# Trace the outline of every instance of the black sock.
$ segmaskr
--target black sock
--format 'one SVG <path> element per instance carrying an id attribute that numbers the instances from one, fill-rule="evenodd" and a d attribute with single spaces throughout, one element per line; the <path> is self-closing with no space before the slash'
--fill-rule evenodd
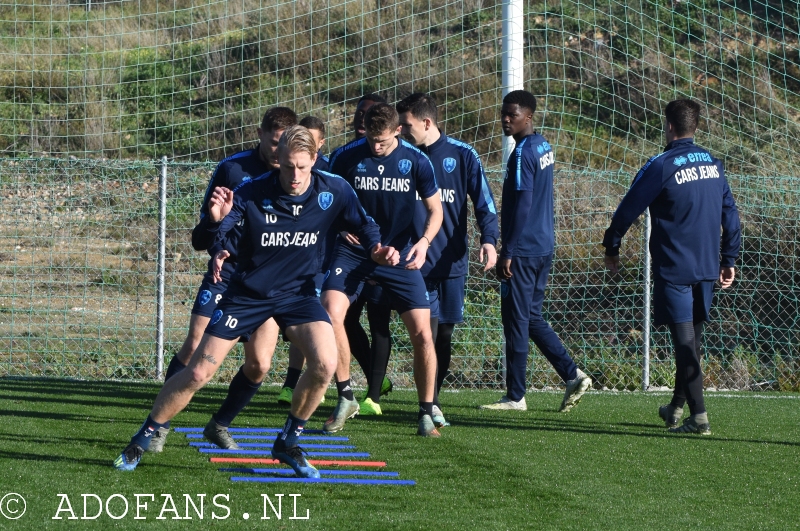
<path id="1" fill-rule="evenodd" d="M 260 387 L 262 383 L 253 383 L 246 377 L 241 367 L 229 385 L 228 394 L 219 409 L 214 415 L 215 422 L 221 426 L 228 427 L 245 406 L 249 403 Z"/>
<path id="2" fill-rule="evenodd" d="M 284 427 L 276 439 L 274 446 L 277 449 L 290 448 L 298 446 L 299 439 L 308 421 L 307 419 L 300 419 L 290 413 L 284 426 Z"/>
<path id="3" fill-rule="evenodd" d="M 451 362 L 452 350 L 452 336 L 455 326 L 453 323 L 440 323 L 437 328 L 437 333 L 435 341 L 435 348 L 437 360 L 437 370 L 435 394 L 435 403 L 439 406 L 438 396 L 441 388 L 446 377 L 449 373 L 449 367 Z"/>
<path id="4" fill-rule="evenodd" d="M 422 418 L 425 415 L 433 416 L 433 402 L 419 402 L 418 420 Z"/>
<path id="5" fill-rule="evenodd" d="M 391 309 L 388 305 L 368 303 L 368 316 L 372 338 L 371 355 L 371 371 L 368 375 L 368 397 L 376 403 L 380 403 L 380 394 L 391 351 L 391 338 L 390 333 Z"/>
<path id="6" fill-rule="evenodd" d="M 682 387 L 683 395 L 692 415 L 706 412 L 703 395 L 703 376 L 698 353 L 696 349 L 695 327 L 691 322 L 673 324 L 669 325 L 675 351 L 676 365 L 676 392 L 673 398 L 673 407 L 677 399 L 680 400 L 680 390 Z"/>
<path id="7" fill-rule="evenodd" d="M 132 438 L 130 442 L 138 445 L 145 450 L 147 450 L 155 432 L 159 429 L 167 426 L 170 423 L 162 424 L 156 422 L 148 415 L 147 419 L 136 434 Z"/>
<path id="8" fill-rule="evenodd" d="M 173 356 L 168 365 L 167 370 L 165 376 L 165 382 L 173 376 L 187 367 L 183 364 L 175 354 Z"/>
<path id="9" fill-rule="evenodd" d="M 344 325 L 352 357 L 355 358 L 365 375 L 369 375 L 371 370 L 370 365 L 370 345 L 369 338 L 360 321 L 361 314 L 365 303 L 365 297 L 359 297 L 354 304 L 350 306 L 345 317 Z"/>
<path id="10" fill-rule="evenodd" d="M 296 387 L 297 383 L 302 372 L 302 369 L 298 369 L 291 367 L 287 368 L 287 374 L 283 387 L 288 387 L 292 389 Z"/>
<path id="11" fill-rule="evenodd" d="M 350 401 L 354 400 L 354 396 L 352 388 L 350 382 L 350 378 L 341 382 L 336 381 L 337 391 L 338 395 Z"/>

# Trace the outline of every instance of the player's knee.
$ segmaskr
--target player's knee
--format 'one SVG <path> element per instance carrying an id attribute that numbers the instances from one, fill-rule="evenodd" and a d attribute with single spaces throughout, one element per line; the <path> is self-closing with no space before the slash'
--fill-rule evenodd
<path id="1" fill-rule="evenodd" d="M 429 327 L 425 326 L 421 326 L 409 330 L 410 340 L 414 348 L 420 348 L 433 347 L 432 333 Z"/>
<path id="2" fill-rule="evenodd" d="M 270 359 L 257 359 L 250 359 L 246 360 L 243 369 L 246 377 L 253 382 L 261 382 L 266 376 L 270 368 Z"/>
<path id="3" fill-rule="evenodd" d="M 188 370 L 182 372 L 187 372 L 189 377 L 188 385 L 192 389 L 196 390 L 202 388 L 212 378 L 215 371 L 209 371 L 207 367 L 195 365 Z"/>

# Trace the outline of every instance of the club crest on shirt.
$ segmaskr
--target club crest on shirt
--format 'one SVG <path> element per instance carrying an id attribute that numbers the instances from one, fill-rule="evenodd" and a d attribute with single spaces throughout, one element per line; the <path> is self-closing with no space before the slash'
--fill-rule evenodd
<path id="1" fill-rule="evenodd" d="M 443 160 L 443 166 L 444 170 L 448 173 L 452 173 L 456 167 L 456 161 L 454 158 L 448 157 Z"/>
<path id="2" fill-rule="evenodd" d="M 210 301 L 212 297 L 212 293 L 208 290 L 203 290 L 199 293 L 198 298 L 198 302 L 201 306 L 206 304 Z"/>
<path id="3" fill-rule="evenodd" d="M 683 156 L 679 156 L 674 159 L 673 163 L 674 165 L 679 167 L 687 163 L 687 158 Z"/>
<path id="4" fill-rule="evenodd" d="M 223 314 L 223 310 L 217 309 L 213 314 L 209 325 L 213 325 L 217 323 L 221 318 Z"/>
<path id="5" fill-rule="evenodd" d="M 264 210 L 273 209 L 272 203 L 270 199 L 266 198 L 261 202 L 261 209 Z"/>
<path id="6" fill-rule="evenodd" d="M 324 210 L 326 210 L 330 207 L 333 202 L 334 197 L 332 193 L 328 192 L 323 192 L 318 195 L 318 203 L 320 207 Z"/>
<path id="7" fill-rule="evenodd" d="M 402 175 L 405 175 L 409 173 L 412 167 L 412 163 L 410 160 L 406 159 L 401 159 L 398 163 L 398 169 Z"/>

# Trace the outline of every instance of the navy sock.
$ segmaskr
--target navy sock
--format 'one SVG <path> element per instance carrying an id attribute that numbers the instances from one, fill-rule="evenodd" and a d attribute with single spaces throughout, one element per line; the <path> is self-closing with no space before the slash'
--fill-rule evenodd
<path id="1" fill-rule="evenodd" d="M 354 400 L 354 396 L 350 382 L 350 378 L 346 380 L 341 382 L 336 381 L 337 391 L 338 395 L 345 398 L 350 401 Z"/>
<path id="2" fill-rule="evenodd" d="M 292 389 L 296 387 L 297 383 L 303 370 L 289 367 L 287 371 L 287 375 L 283 387 L 288 387 Z"/>
<path id="3" fill-rule="evenodd" d="M 422 418 L 426 414 L 432 417 L 433 415 L 433 402 L 419 402 L 418 420 Z"/>
<path id="4" fill-rule="evenodd" d="M 289 448 L 297 446 L 304 427 L 308 420 L 300 419 L 290 413 L 282 430 L 276 439 L 274 447 L 278 449 Z"/>
<path id="5" fill-rule="evenodd" d="M 253 383 L 245 376 L 241 367 L 230 383 L 228 393 L 225 399 L 219 409 L 214 415 L 215 422 L 221 426 L 228 427 L 245 406 L 249 403 L 260 387 L 262 383 Z"/>
<path id="6" fill-rule="evenodd" d="M 167 426 L 170 423 L 162 424 L 158 423 L 152 420 L 149 414 L 147 419 L 136 434 L 132 438 L 130 442 L 138 445 L 144 449 L 147 450 L 154 433 L 159 429 Z"/>
<path id="7" fill-rule="evenodd" d="M 165 382 L 179 372 L 180 372 L 187 367 L 178 359 L 177 355 L 173 355 L 173 356 L 168 365 L 167 370 L 165 376 Z"/>

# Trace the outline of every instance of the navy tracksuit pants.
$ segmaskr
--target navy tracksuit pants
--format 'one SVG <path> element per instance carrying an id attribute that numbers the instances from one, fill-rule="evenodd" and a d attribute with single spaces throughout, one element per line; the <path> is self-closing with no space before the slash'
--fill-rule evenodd
<path id="1" fill-rule="evenodd" d="M 518 401 L 524 397 L 526 390 L 526 373 L 530 338 L 565 382 L 577 377 L 577 367 L 559 338 L 542 316 L 542 308 L 545 290 L 552 262 L 552 254 L 546 256 L 536 257 L 513 257 L 511 266 L 512 278 L 501 282 L 501 312 L 506 342 L 507 375 L 506 379 L 507 395 L 511 400 Z"/>

